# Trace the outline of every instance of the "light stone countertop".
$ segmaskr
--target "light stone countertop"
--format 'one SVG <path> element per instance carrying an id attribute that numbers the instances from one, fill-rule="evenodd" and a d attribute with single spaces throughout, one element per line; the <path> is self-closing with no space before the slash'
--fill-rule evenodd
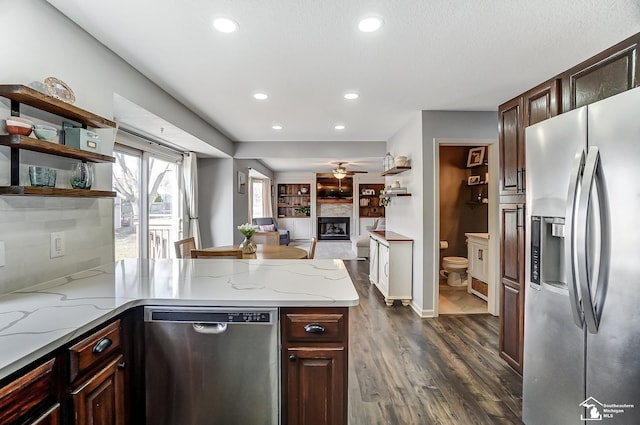
<path id="1" fill-rule="evenodd" d="M 149 305 L 247 307 L 347 307 L 358 305 L 358 296 L 351 279 L 342 261 L 322 259 L 312 260 L 234 260 L 222 259 L 182 260 L 141 260 L 135 259 L 116 262 L 77 273 L 5 295 L 0 297 L 0 380 L 111 318 L 135 306 Z"/>

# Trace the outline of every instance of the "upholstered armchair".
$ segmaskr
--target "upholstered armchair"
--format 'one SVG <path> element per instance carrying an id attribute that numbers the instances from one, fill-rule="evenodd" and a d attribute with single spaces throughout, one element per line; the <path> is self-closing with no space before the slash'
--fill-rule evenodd
<path id="1" fill-rule="evenodd" d="M 290 234 L 289 230 L 283 229 L 279 229 L 276 220 L 272 217 L 266 217 L 262 218 L 252 218 L 252 224 L 259 226 L 258 231 L 276 231 L 279 233 L 280 241 L 280 245 L 289 245 L 290 241 Z M 273 225 L 273 229 L 269 228 Z"/>

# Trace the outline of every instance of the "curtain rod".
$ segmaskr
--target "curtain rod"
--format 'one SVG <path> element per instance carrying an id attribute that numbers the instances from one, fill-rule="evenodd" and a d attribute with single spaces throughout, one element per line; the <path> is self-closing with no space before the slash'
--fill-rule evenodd
<path id="1" fill-rule="evenodd" d="M 185 150 L 185 149 L 171 143 L 164 140 L 161 141 L 139 133 L 135 131 L 128 128 L 120 127 L 117 129 L 130 136 L 132 136 L 144 142 L 159 146 L 165 148 L 181 155 L 189 153 L 190 152 Z"/>

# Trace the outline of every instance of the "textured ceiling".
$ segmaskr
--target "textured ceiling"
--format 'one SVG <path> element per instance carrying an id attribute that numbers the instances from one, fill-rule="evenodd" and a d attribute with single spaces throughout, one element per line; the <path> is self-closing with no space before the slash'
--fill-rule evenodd
<path id="1" fill-rule="evenodd" d="M 411 113 L 420 110 L 495 110 L 499 104 L 633 34 L 640 31 L 640 3 L 636 0 L 510 0 L 240 0 L 107 0 L 98 2 L 82 0 L 47 0 L 51 4 L 204 119 L 236 141 L 385 141 L 406 123 Z M 360 33 L 356 27 L 360 18 L 373 13 L 384 18 L 383 29 L 374 33 Z M 235 34 L 221 34 L 211 28 L 213 16 L 230 16 L 241 25 Z M 362 95 L 357 101 L 347 101 L 341 96 L 351 89 Z M 254 91 L 265 91 L 271 98 L 262 102 L 252 99 Z M 275 122 L 285 126 L 280 132 L 270 129 Z M 345 124 L 345 131 L 333 130 L 336 123 Z"/>

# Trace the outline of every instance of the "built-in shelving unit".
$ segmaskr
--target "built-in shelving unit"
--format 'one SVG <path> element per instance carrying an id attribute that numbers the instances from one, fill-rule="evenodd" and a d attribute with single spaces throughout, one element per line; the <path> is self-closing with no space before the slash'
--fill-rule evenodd
<path id="1" fill-rule="evenodd" d="M 372 217 L 377 218 L 385 216 L 385 208 L 380 203 L 380 194 L 384 189 L 384 184 L 360 184 L 359 189 L 359 217 L 363 218 L 368 217 Z"/>
<path id="2" fill-rule="evenodd" d="M 104 163 L 114 163 L 116 159 L 110 156 L 82 150 L 52 142 L 44 141 L 25 136 L 7 135 L 0 135 L 0 146 L 8 146 L 11 150 L 11 186 L 0 187 L 0 195 L 25 195 L 75 197 L 116 197 L 116 192 L 110 191 L 47 187 L 20 186 L 19 177 L 20 151 L 26 150 L 79 160 L 83 162 Z M 27 105 L 79 123 L 84 128 L 90 127 L 97 128 L 115 128 L 117 123 L 42 93 L 23 85 L 0 85 L 0 96 L 10 99 L 12 116 L 20 116 L 21 105 Z"/>
<path id="3" fill-rule="evenodd" d="M 277 184 L 278 198 L 277 209 L 279 218 L 290 217 L 310 217 L 310 203 L 311 199 L 310 190 L 311 184 Z"/>

